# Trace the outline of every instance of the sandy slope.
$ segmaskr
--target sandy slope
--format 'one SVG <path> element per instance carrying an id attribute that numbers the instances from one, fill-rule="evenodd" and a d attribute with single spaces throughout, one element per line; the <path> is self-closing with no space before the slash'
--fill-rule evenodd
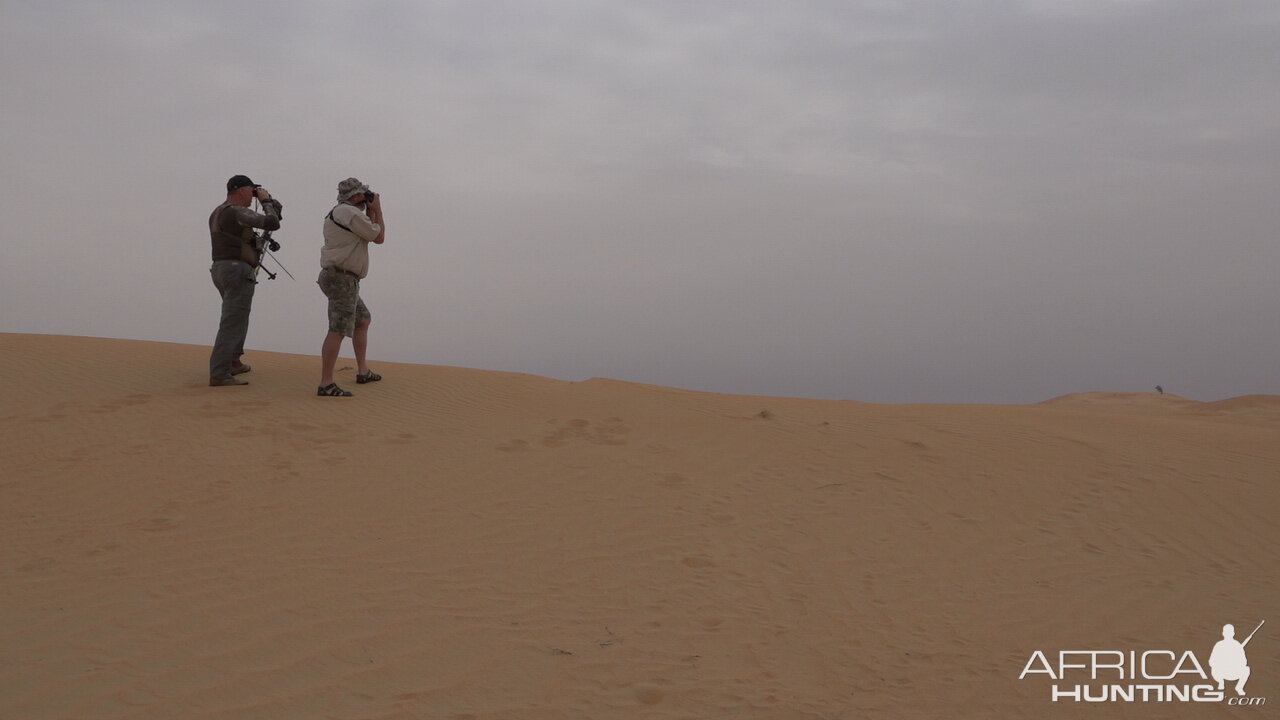
<path id="1" fill-rule="evenodd" d="M 207 347 L 93 339 L 0 334 L 0 349 L 16 369 L 0 403 L 4 446 L 0 476 L 0 718 L 662 718 L 1259 717 L 1275 709 L 1050 703 L 1044 679 L 1017 680 L 1032 650 L 1190 648 L 1206 659 L 1222 623 L 1272 620 L 1250 646 L 1250 695 L 1280 697 L 1280 621 L 1276 550 L 1280 534 L 1280 398 L 1257 396 L 1207 404 L 1169 396 L 1086 393 L 1031 406 L 897 406 L 704 394 L 603 380 L 575 382 L 445 367 L 375 364 L 385 382 L 356 387 L 349 368 L 339 374 L 359 396 L 350 400 L 315 398 L 317 358 L 252 352 L 248 388 L 204 387 Z"/>

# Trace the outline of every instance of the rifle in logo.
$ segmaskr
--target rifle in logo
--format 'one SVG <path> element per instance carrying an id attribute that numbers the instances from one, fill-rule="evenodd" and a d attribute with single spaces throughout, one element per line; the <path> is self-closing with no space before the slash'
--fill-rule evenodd
<path id="1" fill-rule="evenodd" d="M 1263 619 L 1255 629 L 1247 638 L 1243 641 L 1242 646 L 1246 646 L 1259 629 L 1260 629 L 1265 622 Z"/>

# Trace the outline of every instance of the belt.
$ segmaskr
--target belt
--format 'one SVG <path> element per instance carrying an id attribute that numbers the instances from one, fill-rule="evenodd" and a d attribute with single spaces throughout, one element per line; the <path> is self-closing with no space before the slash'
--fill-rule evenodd
<path id="1" fill-rule="evenodd" d="M 326 266 L 322 269 L 330 271 L 346 274 L 359 279 L 358 274 L 348 270 L 334 266 Z"/>

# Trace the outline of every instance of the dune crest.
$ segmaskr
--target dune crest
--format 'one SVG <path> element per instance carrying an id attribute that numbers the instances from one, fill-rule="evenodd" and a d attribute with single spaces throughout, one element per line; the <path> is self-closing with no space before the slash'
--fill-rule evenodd
<path id="1" fill-rule="evenodd" d="M 1066 394 L 1043 401 L 1039 405 L 1063 405 L 1067 404 L 1086 405 L 1098 405 L 1164 408 L 1179 408 L 1200 404 L 1199 402 L 1171 393 L 1143 392 L 1116 392 L 1093 391 Z"/>
<path id="2" fill-rule="evenodd" d="M 1253 394 L 1231 398 L 1219 401 L 1205 403 L 1200 409 L 1218 412 L 1228 413 L 1268 415 L 1280 414 L 1280 396 L 1272 395 Z"/>

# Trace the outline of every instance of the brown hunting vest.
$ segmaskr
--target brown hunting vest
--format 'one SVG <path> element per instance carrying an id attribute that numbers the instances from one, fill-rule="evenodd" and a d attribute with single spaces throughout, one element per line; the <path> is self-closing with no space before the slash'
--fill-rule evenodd
<path id="1" fill-rule="evenodd" d="M 256 235 L 252 227 L 242 226 L 237 220 L 233 206 L 224 202 L 214 210 L 209 219 L 212 249 L 212 260 L 239 260 L 251 265 L 256 265 L 259 256 L 256 244 Z"/>

